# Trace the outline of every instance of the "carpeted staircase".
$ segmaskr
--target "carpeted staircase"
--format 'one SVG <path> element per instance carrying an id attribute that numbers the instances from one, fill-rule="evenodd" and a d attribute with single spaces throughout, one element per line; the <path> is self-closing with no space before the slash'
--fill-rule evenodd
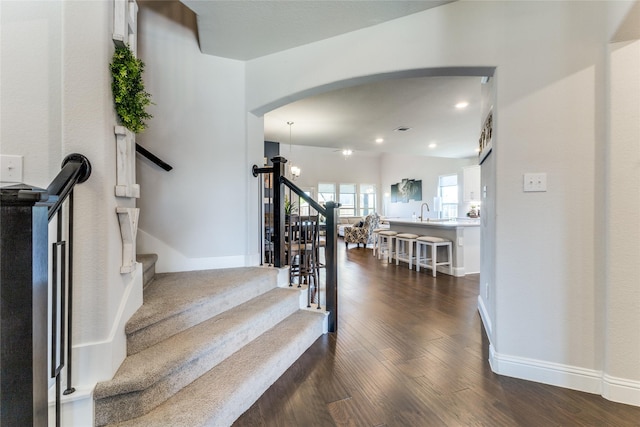
<path id="1" fill-rule="evenodd" d="M 128 355 L 112 380 L 100 383 L 95 388 L 95 425 L 140 426 L 228 426 L 253 404 L 316 339 L 323 334 L 325 314 L 300 309 L 301 294 L 298 289 L 276 287 L 277 271 L 269 268 L 249 267 L 228 269 L 159 274 L 145 279 L 144 304 L 130 319 L 126 327 Z M 155 264 L 156 256 L 145 261 Z M 143 264 L 145 271 L 152 268 Z"/>

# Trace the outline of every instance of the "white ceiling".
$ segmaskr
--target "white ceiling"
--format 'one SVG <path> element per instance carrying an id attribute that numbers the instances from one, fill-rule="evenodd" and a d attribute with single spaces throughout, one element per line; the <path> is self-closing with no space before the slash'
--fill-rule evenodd
<path id="1" fill-rule="evenodd" d="M 415 13 L 453 1 L 449 0 L 349 0 L 345 1 L 327 0 L 230 0 L 180 0 L 196 13 L 201 51 L 211 55 L 242 60 L 247 60 L 332 37 Z"/>
<path id="2" fill-rule="evenodd" d="M 295 145 L 326 147 L 337 150 L 348 148 L 358 152 L 388 152 L 457 158 L 474 156 L 481 125 L 480 110 L 480 77 L 449 77 L 444 76 L 395 79 L 337 90 L 307 98 L 279 108 L 265 114 L 265 140 L 290 143 L 289 121 L 295 122 L 291 127 L 291 142 Z M 232 1 L 180 0 L 197 14 L 199 41 L 203 53 L 235 59 L 247 60 L 324 39 L 439 6 L 451 1 L 419 0 L 414 1 L 392 0 L 373 0 L 329 1 L 299 0 L 295 1 L 239 0 Z M 465 110 L 458 110 L 453 106 L 462 100 L 471 103 Z M 411 127 L 407 132 L 393 131 L 400 126 Z M 385 142 L 377 144 L 375 138 L 383 138 Z M 427 146 L 432 143 L 436 143 L 435 149 Z"/>
<path id="3" fill-rule="evenodd" d="M 459 158 L 474 157 L 481 126 L 480 109 L 481 77 L 422 77 L 416 78 L 395 79 L 333 91 L 304 99 L 279 108 L 265 115 L 265 139 L 289 144 L 289 121 L 295 122 L 291 128 L 291 144 L 346 149 L 357 151 L 389 152 L 430 156 Z M 466 109 L 456 109 L 455 105 L 462 101 L 470 102 Z M 398 127 L 410 127 L 407 132 L 395 131 Z M 384 142 L 376 143 L 376 138 L 383 138 Z M 429 148 L 429 144 L 436 144 L 436 148 Z"/>

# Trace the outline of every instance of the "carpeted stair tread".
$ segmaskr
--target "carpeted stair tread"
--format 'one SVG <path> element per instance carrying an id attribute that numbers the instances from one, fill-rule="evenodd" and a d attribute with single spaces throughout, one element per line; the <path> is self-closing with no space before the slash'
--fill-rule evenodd
<path id="1" fill-rule="evenodd" d="M 156 263 L 158 259 L 158 255 L 156 254 L 137 254 L 136 257 L 137 262 L 140 262 L 143 266 L 143 271 L 145 271 L 152 267 L 152 265 Z"/>
<path id="2" fill-rule="evenodd" d="M 128 354 L 133 354 L 215 315 L 236 306 L 275 288 L 277 273 L 274 269 L 255 267 L 243 267 L 226 269 L 157 274 L 152 286 L 145 290 L 144 303 L 128 322 L 125 329 L 128 339 Z"/>
<path id="3" fill-rule="evenodd" d="M 256 401 L 315 341 L 323 332 L 324 314 L 316 312 L 299 310 L 235 353 L 146 415 L 114 425 L 119 427 L 206 426 L 222 427 L 230 425 Z"/>
<path id="4" fill-rule="evenodd" d="M 262 295 L 235 307 L 141 351 L 127 357 L 112 380 L 100 383 L 96 387 L 94 394 L 96 405 L 96 424 L 120 420 L 143 414 L 158 405 L 230 355 L 297 310 L 299 306 L 299 291 L 286 288 L 275 288 Z"/>

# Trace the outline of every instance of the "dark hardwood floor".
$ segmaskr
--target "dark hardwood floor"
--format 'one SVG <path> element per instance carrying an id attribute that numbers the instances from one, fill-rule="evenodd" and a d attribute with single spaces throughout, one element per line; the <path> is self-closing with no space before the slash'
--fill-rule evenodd
<path id="1" fill-rule="evenodd" d="M 423 272 L 409 271 L 406 264 L 390 265 L 373 257 L 370 249 L 351 247 L 347 250 L 339 243 L 339 332 L 321 337 L 233 426 L 536 426 L 640 426 L 640 408 L 611 402 L 599 396 L 496 375 L 488 365 L 488 343 L 477 311 L 478 275 L 456 278 L 439 273 L 436 279 Z"/>

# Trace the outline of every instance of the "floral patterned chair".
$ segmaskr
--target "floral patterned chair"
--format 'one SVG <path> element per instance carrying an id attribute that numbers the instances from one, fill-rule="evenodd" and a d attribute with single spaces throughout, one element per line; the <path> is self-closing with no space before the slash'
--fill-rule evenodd
<path id="1" fill-rule="evenodd" d="M 362 226 L 355 225 L 344 229 L 344 239 L 347 249 L 349 243 L 355 243 L 359 246 L 362 242 L 365 248 L 367 244 L 373 244 L 373 230 L 379 227 L 380 217 L 376 212 L 371 214 L 367 215 Z"/>

